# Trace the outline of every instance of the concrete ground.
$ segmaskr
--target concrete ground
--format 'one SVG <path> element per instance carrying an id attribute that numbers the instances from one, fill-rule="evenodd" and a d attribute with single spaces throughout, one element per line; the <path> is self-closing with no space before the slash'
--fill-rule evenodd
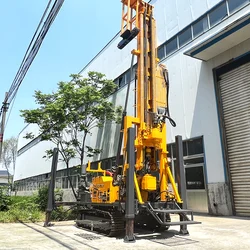
<path id="1" fill-rule="evenodd" d="M 76 249 L 103 250 L 108 249 L 117 250 L 134 248 L 133 249 L 153 250 L 170 249 L 178 250 L 181 249 L 189 250 L 208 249 L 236 249 L 241 250 L 246 249 L 250 249 L 250 218 L 222 217 L 200 216 L 196 215 L 194 220 L 202 222 L 202 224 L 188 226 L 190 236 L 179 236 L 178 233 L 179 226 L 172 227 L 167 231 L 161 234 L 142 230 L 136 230 L 136 243 L 124 243 L 122 238 L 110 238 L 84 230 L 76 228 L 74 221 L 60 222 L 56 222 L 54 227 L 44 228 L 42 223 L 32 223 L 0 224 L 0 250 L 43 249 Z"/>

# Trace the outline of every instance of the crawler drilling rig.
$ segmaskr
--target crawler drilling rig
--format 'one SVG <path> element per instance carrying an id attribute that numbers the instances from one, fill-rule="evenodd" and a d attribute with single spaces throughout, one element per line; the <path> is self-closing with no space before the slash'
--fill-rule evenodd
<path id="1" fill-rule="evenodd" d="M 98 176 L 92 178 L 90 185 L 79 190 L 79 206 L 80 216 L 76 222 L 79 227 L 90 228 L 104 233 L 110 236 L 116 236 L 125 230 L 125 220 L 126 222 L 126 233 L 128 241 L 133 240 L 133 226 L 141 226 L 155 230 L 166 230 L 172 225 L 184 225 L 196 223 L 191 215 L 191 219 L 187 216 L 188 210 L 181 209 L 182 200 L 180 196 L 167 159 L 166 123 L 167 119 L 175 127 L 175 123 L 170 117 L 168 103 L 169 80 L 166 66 L 158 64 L 156 37 L 156 24 L 153 15 L 153 6 L 141 0 L 122 0 L 122 7 L 121 41 L 118 45 L 119 50 L 123 48 L 133 39 L 137 38 L 137 49 L 132 50 L 132 57 L 137 56 L 137 70 L 135 88 L 135 117 L 127 116 L 126 112 L 130 87 L 130 82 L 127 88 L 127 93 L 122 120 L 116 160 L 116 166 L 107 171 L 102 169 L 99 162 L 98 169 L 92 170 L 90 161 L 86 169 L 86 173 L 97 172 Z M 181 221 L 171 222 L 170 214 L 179 214 Z M 121 150 L 123 159 L 122 163 L 119 161 Z M 131 72 L 134 63 L 132 59 Z"/>

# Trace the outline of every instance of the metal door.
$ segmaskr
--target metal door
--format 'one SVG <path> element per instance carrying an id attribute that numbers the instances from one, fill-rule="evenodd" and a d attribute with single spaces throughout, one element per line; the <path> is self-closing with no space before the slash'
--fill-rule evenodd
<path id="1" fill-rule="evenodd" d="M 232 186 L 233 197 L 235 210 L 236 215 L 243 216 L 250 216 L 250 63 L 246 63 L 230 71 L 219 76 L 219 80 L 218 84 L 220 95 L 223 117 L 224 132 L 225 136 L 227 156 Z"/>

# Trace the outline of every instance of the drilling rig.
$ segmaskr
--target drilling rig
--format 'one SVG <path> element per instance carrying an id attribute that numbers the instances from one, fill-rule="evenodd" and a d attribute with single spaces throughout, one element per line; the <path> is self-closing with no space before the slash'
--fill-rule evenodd
<path id="1" fill-rule="evenodd" d="M 103 170 L 100 162 L 97 169 L 92 169 L 90 161 L 83 171 L 84 184 L 79 190 L 79 201 L 78 205 L 80 216 L 76 222 L 77 226 L 90 229 L 104 233 L 110 236 L 116 236 L 126 230 L 127 241 L 134 241 L 133 230 L 134 226 L 141 226 L 151 230 L 166 230 L 172 225 L 181 225 L 184 233 L 188 233 L 185 225 L 199 223 L 194 221 L 191 212 L 191 220 L 187 214 L 190 210 L 182 209 L 182 201 L 168 162 L 166 122 L 168 121 L 175 127 L 175 123 L 171 118 L 169 112 L 168 98 L 169 86 L 168 72 L 165 66 L 160 64 L 157 55 L 156 32 L 156 24 L 153 14 L 153 6 L 141 0 L 122 0 L 122 9 L 121 40 L 117 49 L 123 49 L 132 39 L 137 39 L 137 48 L 131 51 L 132 57 L 137 56 L 137 71 L 135 79 L 135 116 L 128 116 L 126 111 L 130 89 L 130 82 L 128 85 L 121 125 L 115 167 Z M 93 177 L 89 185 L 85 178 L 88 173 L 96 173 L 97 176 Z M 171 214 L 178 214 L 180 221 L 171 222 Z M 132 59 L 131 66 L 131 73 L 134 63 Z M 119 160 L 122 151 L 122 162 Z"/>

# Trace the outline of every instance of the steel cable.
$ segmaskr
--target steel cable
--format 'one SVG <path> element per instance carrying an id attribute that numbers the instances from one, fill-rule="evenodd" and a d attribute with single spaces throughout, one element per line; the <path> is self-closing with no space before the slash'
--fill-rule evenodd
<path id="1" fill-rule="evenodd" d="M 46 15 L 48 11 L 51 4 L 52 0 L 50 0 L 44 12 L 36 30 L 33 36 L 19 68 L 9 90 L 7 98 L 4 99 L 3 105 L 5 104 L 7 103 L 9 104 L 13 101 L 22 82 L 26 74 L 34 59 L 37 54 L 42 43 L 48 31 L 56 17 L 63 4 L 64 0 L 55 0 L 53 5 L 50 10 L 47 16 L 47 18 Z M 1 117 L 3 109 L 3 106 L 0 111 L 0 117 Z M 44 22 L 45 16 L 46 20 Z"/>

